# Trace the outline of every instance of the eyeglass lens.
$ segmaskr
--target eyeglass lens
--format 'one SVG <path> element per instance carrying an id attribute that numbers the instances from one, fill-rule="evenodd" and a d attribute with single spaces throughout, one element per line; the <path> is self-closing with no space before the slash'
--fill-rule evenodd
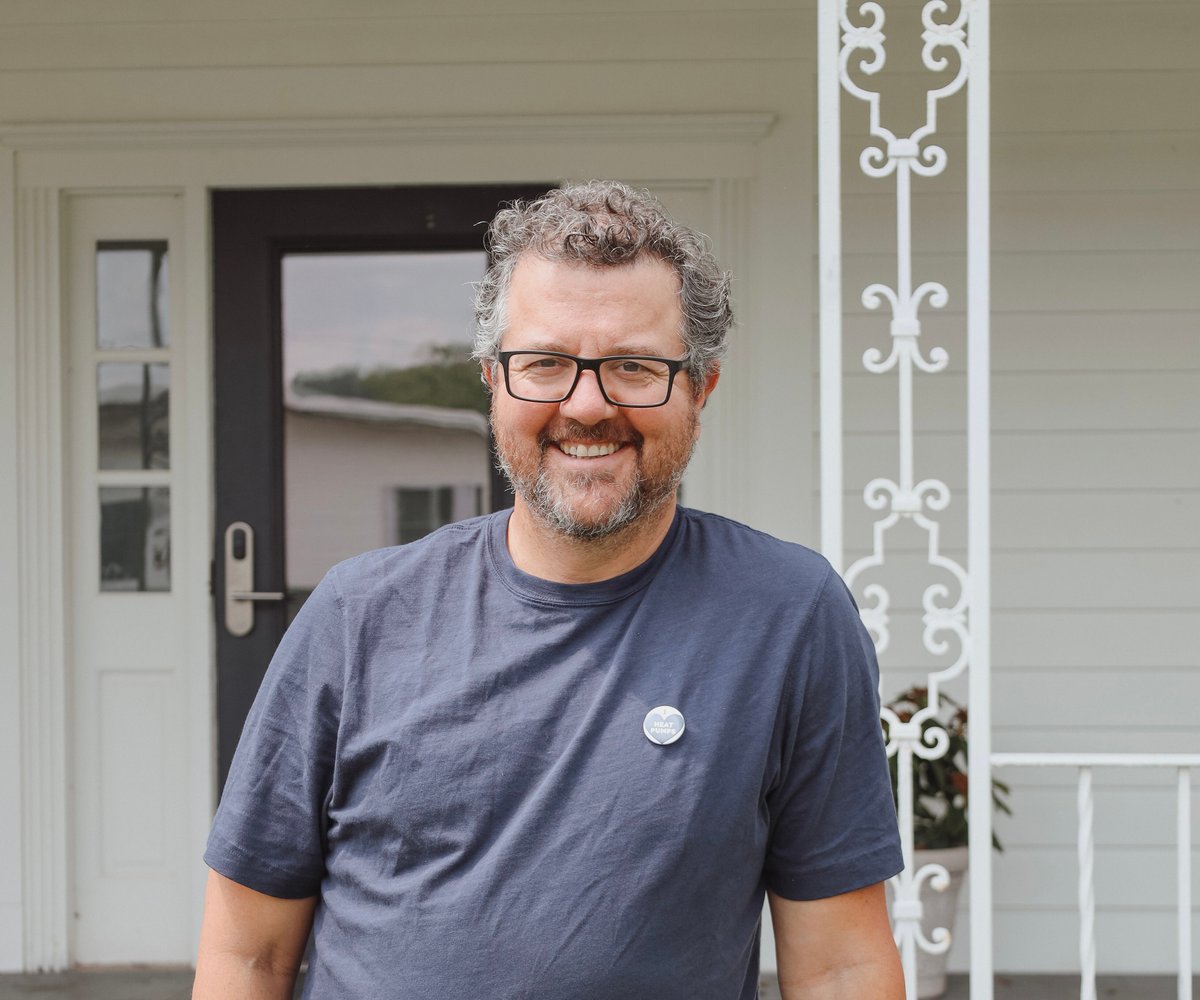
<path id="1" fill-rule="evenodd" d="M 641 405 L 659 405 L 667 400 L 671 383 L 671 367 L 664 362 L 645 358 L 614 357 L 606 359 L 600 364 L 598 372 L 603 390 L 611 401 L 618 404 Z M 510 356 L 508 363 L 509 388 L 513 395 L 527 400 L 548 402 L 561 401 L 570 393 L 576 379 L 578 364 L 575 359 L 563 356 L 528 353 L 517 353 Z"/>

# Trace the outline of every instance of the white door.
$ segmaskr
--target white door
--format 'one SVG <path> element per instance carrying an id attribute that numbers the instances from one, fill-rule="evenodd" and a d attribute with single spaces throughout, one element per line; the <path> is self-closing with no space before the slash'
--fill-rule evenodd
<path id="1" fill-rule="evenodd" d="M 97 196 L 67 199 L 66 311 L 71 482 L 68 548 L 71 589 L 68 713 L 72 876 L 72 960 L 77 963 L 189 962 L 193 951 L 195 856 L 189 813 L 196 795 L 208 795 L 189 778 L 188 733 L 196 724 L 187 673 L 187 593 L 200 582 L 173 563 L 188 505 L 205 501 L 185 486 L 181 427 L 187 415 L 180 343 L 180 199 L 168 196 L 122 198 Z"/>

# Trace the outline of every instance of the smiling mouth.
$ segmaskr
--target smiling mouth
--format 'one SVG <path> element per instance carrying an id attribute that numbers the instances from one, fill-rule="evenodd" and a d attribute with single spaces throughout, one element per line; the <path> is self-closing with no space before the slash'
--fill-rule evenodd
<path id="1" fill-rule="evenodd" d="M 620 448 L 621 444 L 613 442 L 588 444 L 578 443 L 568 443 L 560 441 L 556 443 L 561 452 L 572 457 L 581 458 L 591 458 L 611 455 Z"/>

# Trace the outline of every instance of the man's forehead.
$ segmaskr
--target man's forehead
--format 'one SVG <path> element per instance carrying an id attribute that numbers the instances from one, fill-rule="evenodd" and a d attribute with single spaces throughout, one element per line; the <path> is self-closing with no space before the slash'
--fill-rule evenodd
<path id="1" fill-rule="evenodd" d="M 682 307 L 679 282 L 673 269 L 657 258 L 649 257 L 627 264 L 600 267 L 584 264 L 532 257 L 518 262 L 509 290 L 507 310 L 509 323 L 519 319 L 552 322 L 577 322 L 584 318 L 597 323 L 620 322 L 632 333 L 637 329 L 660 330 L 665 324 L 682 331 Z"/>
<path id="2" fill-rule="evenodd" d="M 506 327 L 510 333 L 520 331 L 523 348 L 575 352 L 570 348 L 579 335 L 603 333 L 606 337 L 605 353 L 661 355 L 682 350 L 683 320 L 678 281 L 672 268 L 653 256 L 634 263 L 602 267 L 533 257 L 518 263 L 509 292 Z M 663 344 L 664 334 L 680 343 Z"/>

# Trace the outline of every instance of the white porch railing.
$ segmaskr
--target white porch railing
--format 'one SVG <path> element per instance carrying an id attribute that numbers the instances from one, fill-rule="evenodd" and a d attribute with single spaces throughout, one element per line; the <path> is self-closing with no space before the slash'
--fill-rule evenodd
<path id="1" fill-rule="evenodd" d="M 1177 1000 L 1192 1000 L 1191 803 L 1191 768 L 1200 771 L 1200 755 L 1134 754 L 992 753 L 991 767 L 1065 767 L 1078 769 L 1078 839 L 1080 938 L 1081 1000 L 1096 1000 L 1095 894 L 1094 889 L 1093 770 L 1100 768 L 1176 769 L 1177 773 L 1177 809 L 1176 842 L 1177 851 L 1178 977 Z"/>

